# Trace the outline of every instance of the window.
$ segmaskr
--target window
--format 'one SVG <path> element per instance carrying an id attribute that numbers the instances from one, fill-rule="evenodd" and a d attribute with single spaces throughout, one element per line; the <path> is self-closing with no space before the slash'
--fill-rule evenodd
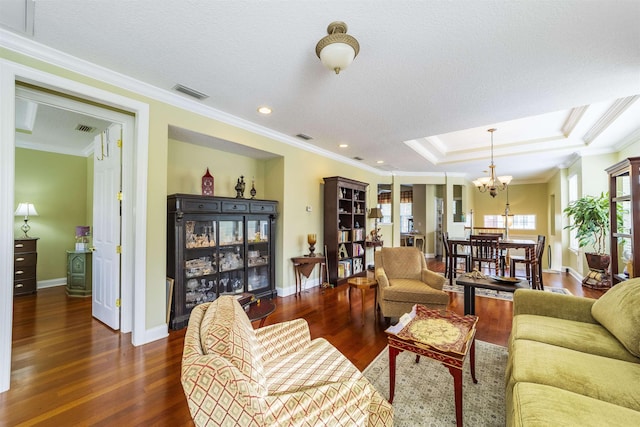
<path id="1" fill-rule="evenodd" d="M 412 203 L 400 203 L 400 209 L 401 233 L 407 233 L 411 232 L 413 227 L 412 225 L 413 221 L 412 212 Z"/>
<path id="2" fill-rule="evenodd" d="M 570 203 L 578 199 L 578 177 L 575 173 L 568 178 L 568 187 L 569 203 Z M 570 230 L 569 243 L 570 248 L 577 251 L 579 248 L 578 240 L 576 237 L 577 230 Z"/>
<path id="3" fill-rule="evenodd" d="M 392 204 L 390 203 L 381 203 L 383 204 L 378 204 L 378 206 L 381 210 L 383 217 L 380 221 L 380 223 L 390 224 L 391 222 L 391 217 L 392 211 L 391 213 Z"/>
<path id="4" fill-rule="evenodd" d="M 509 217 L 511 222 L 509 228 L 511 230 L 536 230 L 536 215 L 514 215 Z M 484 228 L 503 228 L 505 227 L 503 215 L 484 215 Z"/>

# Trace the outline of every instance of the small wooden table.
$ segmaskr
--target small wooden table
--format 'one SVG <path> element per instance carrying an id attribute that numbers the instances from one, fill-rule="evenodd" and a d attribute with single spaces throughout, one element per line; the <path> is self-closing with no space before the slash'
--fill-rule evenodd
<path id="1" fill-rule="evenodd" d="M 389 403 L 393 402 L 395 387 L 396 357 L 401 352 L 406 350 L 416 354 L 416 364 L 421 356 L 425 356 L 440 362 L 448 368 L 454 379 L 454 389 L 457 427 L 463 427 L 462 404 L 462 371 L 465 358 L 470 353 L 470 369 L 473 382 L 477 383 L 475 372 L 475 336 L 478 317 L 471 315 L 460 316 L 453 312 L 428 309 L 420 305 L 414 305 L 412 312 L 401 317 L 399 323 L 387 329 L 389 349 L 390 394 Z"/>
<path id="2" fill-rule="evenodd" d="M 266 299 L 260 300 L 260 299 L 256 301 L 249 304 L 246 312 L 248 317 L 251 322 L 254 322 L 260 320 L 259 327 L 263 327 L 267 317 L 275 311 L 276 307 L 275 303 L 271 299 Z"/>
<path id="3" fill-rule="evenodd" d="M 326 261 L 324 256 L 301 256 L 297 257 L 292 257 L 291 259 L 293 263 L 296 283 L 296 296 L 302 292 L 302 287 L 303 277 L 309 278 L 316 264 L 320 265 L 318 272 L 319 281 L 321 286 L 324 283 L 322 279 L 323 273 L 323 267 Z"/>
<path id="4" fill-rule="evenodd" d="M 364 325 L 365 313 L 364 314 L 365 298 L 365 293 L 366 289 L 374 289 L 374 318 L 377 318 L 377 281 L 364 277 L 357 277 L 353 278 L 349 278 L 347 282 L 349 286 L 348 291 L 349 305 L 351 309 L 351 289 L 354 288 L 360 289 L 361 293 L 361 319 L 362 325 Z"/>
<path id="5" fill-rule="evenodd" d="M 480 288 L 513 293 L 517 289 L 522 288 L 526 289 L 530 288 L 528 280 L 521 279 L 517 282 L 511 283 L 501 283 L 496 280 L 491 278 L 481 279 L 476 279 L 463 275 L 462 275 L 456 278 L 456 284 L 464 286 L 464 314 L 475 315 L 475 289 Z"/>

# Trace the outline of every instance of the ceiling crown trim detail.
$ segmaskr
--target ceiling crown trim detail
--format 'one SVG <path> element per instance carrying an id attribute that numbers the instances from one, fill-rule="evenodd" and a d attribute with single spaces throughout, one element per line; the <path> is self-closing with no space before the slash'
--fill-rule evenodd
<path id="1" fill-rule="evenodd" d="M 605 130 L 625 111 L 638 99 L 640 98 L 640 95 L 636 95 L 628 97 L 617 99 L 613 104 L 588 131 L 583 137 L 583 141 L 588 145 L 590 144 Z"/>

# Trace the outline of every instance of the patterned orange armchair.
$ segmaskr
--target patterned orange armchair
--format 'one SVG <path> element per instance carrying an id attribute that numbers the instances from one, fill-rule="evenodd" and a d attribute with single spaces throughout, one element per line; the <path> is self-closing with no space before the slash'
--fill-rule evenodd
<path id="1" fill-rule="evenodd" d="M 311 340 L 308 326 L 304 318 L 268 326 L 254 330 L 245 312 L 233 296 L 222 296 L 213 302 L 196 306 L 191 314 L 186 334 L 183 354 L 181 380 L 195 426 L 341 426 L 391 426 L 393 422 L 393 408 L 374 388 L 355 366 L 324 338 Z"/>

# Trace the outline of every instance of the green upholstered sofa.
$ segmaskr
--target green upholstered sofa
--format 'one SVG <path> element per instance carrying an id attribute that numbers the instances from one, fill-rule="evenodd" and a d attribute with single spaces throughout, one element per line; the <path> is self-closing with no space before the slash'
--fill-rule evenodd
<path id="1" fill-rule="evenodd" d="M 506 372 L 506 417 L 508 426 L 640 426 L 640 279 L 636 278 L 617 284 L 598 300 L 531 290 L 517 290 L 514 295 L 514 319 L 509 344 L 509 357 Z"/>

